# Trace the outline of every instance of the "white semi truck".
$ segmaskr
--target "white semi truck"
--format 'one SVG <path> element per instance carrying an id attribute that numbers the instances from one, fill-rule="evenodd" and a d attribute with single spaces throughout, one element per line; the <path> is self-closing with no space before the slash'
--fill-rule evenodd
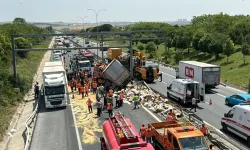
<path id="1" fill-rule="evenodd" d="M 43 78 L 42 95 L 44 95 L 45 105 L 46 108 L 65 107 L 67 106 L 67 82 L 65 70 L 62 64 L 62 62 L 47 62 L 44 67 L 43 72 L 42 71 Z"/>
<path id="2" fill-rule="evenodd" d="M 200 100 L 204 100 L 205 96 L 205 90 L 208 89 L 214 88 L 216 86 L 220 84 L 220 67 L 216 65 L 209 64 L 195 61 L 180 61 L 179 64 L 179 66 L 176 71 L 176 78 L 185 79 L 189 79 L 199 82 L 199 90 Z"/>

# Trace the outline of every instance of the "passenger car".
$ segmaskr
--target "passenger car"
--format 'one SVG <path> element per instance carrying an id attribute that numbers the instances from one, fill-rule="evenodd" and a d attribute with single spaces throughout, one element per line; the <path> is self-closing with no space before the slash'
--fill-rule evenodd
<path id="1" fill-rule="evenodd" d="M 236 95 L 228 96 L 226 97 L 225 102 L 226 105 L 236 105 L 241 103 L 250 102 L 250 94 L 234 94 Z"/>

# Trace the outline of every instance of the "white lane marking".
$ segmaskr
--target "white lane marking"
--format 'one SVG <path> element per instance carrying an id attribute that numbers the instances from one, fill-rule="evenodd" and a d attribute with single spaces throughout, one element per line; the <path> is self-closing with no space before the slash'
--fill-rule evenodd
<path id="1" fill-rule="evenodd" d="M 74 122 L 74 125 L 76 133 L 78 145 L 78 149 L 80 150 L 84 150 L 82 148 L 82 144 L 80 138 L 79 132 L 77 126 L 76 120 L 75 116 L 73 112 L 73 106 L 70 95 L 69 94 L 69 99 L 71 107 L 71 110 Z M 68 82 L 69 81 L 65 82 L 68 83 Z M 67 78 L 66 79 L 67 81 Z"/>
<path id="2" fill-rule="evenodd" d="M 160 119 L 149 110 L 145 107 L 142 105 L 140 106 L 147 112 L 156 120 L 159 122 L 162 122 L 162 120 Z"/>

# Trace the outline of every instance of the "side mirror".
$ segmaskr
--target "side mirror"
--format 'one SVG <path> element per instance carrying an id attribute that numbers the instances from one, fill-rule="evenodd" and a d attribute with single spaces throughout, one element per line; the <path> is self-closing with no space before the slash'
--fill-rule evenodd
<path id="1" fill-rule="evenodd" d="M 227 113 L 224 113 L 224 117 L 227 117 Z"/>

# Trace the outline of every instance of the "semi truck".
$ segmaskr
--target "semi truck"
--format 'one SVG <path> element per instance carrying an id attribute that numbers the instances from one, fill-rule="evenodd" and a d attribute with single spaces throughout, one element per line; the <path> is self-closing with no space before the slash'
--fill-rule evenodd
<path id="1" fill-rule="evenodd" d="M 129 81 L 130 73 L 118 60 L 114 59 L 104 70 L 102 73 L 102 77 L 105 79 L 107 79 L 113 82 L 116 86 L 120 86 L 120 87 L 127 84 Z"/>
<path id="2" fill-rule="evenodd" d="M 149 124 L 152 129 L 152 137 L 153 145 L 156 150 L 210 150 L 202 132 L 191 124 L 191 123 L 187 122 L 179 123 L 181 122 L 173 121 L 168 121 L 164 122 L 160 122 L 152 123 Z"/>
<path id="3" fill-rule="evenodd" d="M 210 64 L 194 61 L 180 61 L 179 64 L 178 68 L 176 70 L 176 78 L 187 79 L 191 79 L 195 81 L 199 82 L 199 91 L 200 99 L 203 100 L 204 100 L 205 94 L 205 90 L 214 88 L 218 85 L 220 84 L 220 67 L 216 65 Z"/>
<path id="4" fill-rule="evenodd" d="M 66 74 L 63 66 L 61 65 L 59 65 L 59 63 L 59 62 L 47 62 L 46 66 L 44 66 L 42 74 L 43 78 L 43 84 L 41 88 L 41 92 L 44 97 L 45 102 L 45 106 L 46 108 L 65 107 L 67 106 L 67 83 Z M 58 63 L 57 65 L 54 63 Z M 62 62 L 60 62 L 61 63 L 62 65 Z"/>
<path id="5" fill-rule="evenodd" d="M 138 132 L 131 121 L 123 116 L 120 112 L 114 112 L 114 115 L 104 122 L 102 126 L 103 133 L 103 137 L 100 137 L 101 145 L 101 150 L 150 150 L 154 150 L 154 149 L 151 144 L 147 143 L 140 137 Z"/>

